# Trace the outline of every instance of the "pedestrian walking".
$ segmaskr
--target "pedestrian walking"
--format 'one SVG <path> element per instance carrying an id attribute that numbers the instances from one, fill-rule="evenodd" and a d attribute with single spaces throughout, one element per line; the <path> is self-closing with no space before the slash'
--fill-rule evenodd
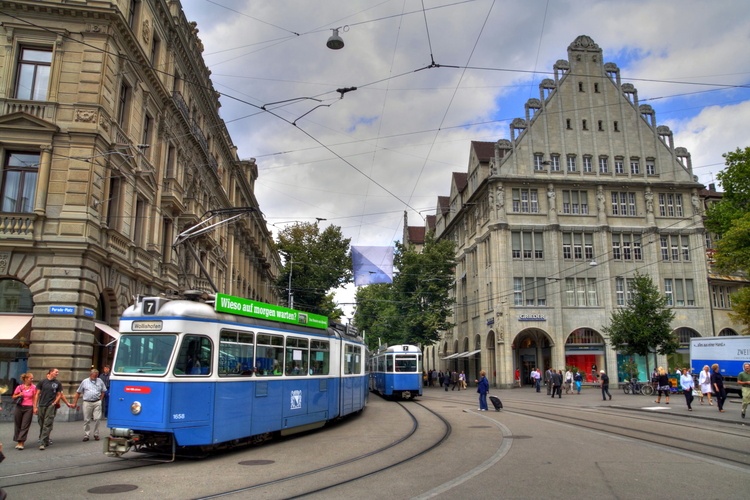
<path id="1" fill-rule="evenodd" d="M 34 396 L 33 407 L 33 413 L 37 415 L 40 428 L 39 441 L 39 449 L 44 450 L 50 443 L 49 436 L 53 428 L 56 412 L 60 399 L 70 408 L 74 407 L 67 400 L 62 390 L 62 384 L 56 379 L 60 371 L 56 368 L 52 368 L 41 382 L 37 386 L 37 391 Z"/>
<path id="2" fill-rule="evenodd" d="M 444 375 L 443 383 L 444 383 L 445 390 L 447 393 L 449 387 L 451 383 L 451 371 L 447 370 Z"/>
<path id="3" fill-rule="evenodd" d="M 723 377 L 719 371 L 719 364 L 714 364 L 710 367 L 712 368 L 711 381 L 713 390 L 716 397 L 717 405 L 720 412 L 724 412 L 723 406 L 727 396 L 725 386 L 724 387 Z"/>
<path id="4" fill-rule="evenodd" d="M 601 388 L 603 400 L 609 400 L 613 399 L 608 389 L 609 387 L 609 378 L 604 369 L 600 371 Z"/>
<path id="5" fill-rule="evenodd" d="M 559 370 L 555 371 L 552 369 L 550 377 L 551 377 L 552 391 L 551 397 L 554 398 L 556 393 L 558 396 L 558 398 L 561 398 L 561 390 L 563 381 L 562 372 Z"/>
<path id="6" fill-rule="evenodd" d="M 480 379 L 475 381 L 477 384 L 477 391 L 479 394 L 479 411 L 488 411 L 487 400 L 487 394 L 489 390 L 489 383 L 486 377 L 486 373 L 483 369 L 480 372 Z"/>
<path id="7" fill-rule="evenodd" d="M 521 388 L 520 369 L 517 368 L 515 372 L 515 385 L 516 383 L 518 387 Z"/>
<path id="8" fill-rule="evenodd" d="M 455 390 L 456 386 L 459 386 L 459 392 L 460 390 L 459 379 L 459 375 L 457 371 L 452 373 L 451 379 L 453 387 L 452 386 L 451 390 Z"/>
<path id="9" fill-rule="evenodd" d="M 750 363 L 744 363 L 743 367 L 743 371 L 738 376 L 738 382 L 741 386 L 742 394 L 742 400 L 741 417 L 744 419 L 746 415 L 746 409 L 749 404 L 750 406 Z"/>
<path id="10" fill-rule="evenodd" d="M 547 395 L 550 395 L 552 391 L 552 376 L 553 372 L 551 369 L 547 369 L 545 373 L 545 376 L 544 381 L 547 387 Z"/>
<path id="11" fill-rule="evenodd" d="M 694 385 L 694 380 L 692 376 L 686 368 L 684 368 L 680 377 L 680 384 L 684 394 L 686 401 L 687 406 L 689 411 L 693 411 L 691 406 L 694 399 L 693 393 Z"/>
<path id="12" fill-rule="evenodd" d="M 16 387 L 11 398 L 17 401 L 14 411 L 14 436 L 13 440 L 17 442 L 16 449 L 23 450 L 25 441 L 27 440 L 28 432 L 32 422 L 34 403 L 34 399 L 37 389 L 33 384 L 34 378 L 33 374 L 29 373 L 25 373 L 20 376 L 22 384 Z"/>
<path id="13" fill-rule="evenodd" d="M 572 393 L 573 391 L 573 375 L 570 369 L 566 369 L 564 380 L 565 390 L 566 394 Z"/>
<path id="14" fill-rule="evenodd" d="M 465 371 L 461 371 L 460 376 L 459 374 L 460 387 L 465 390 L 467 389 L 466 380 L 466 376 L 464 372 Z"/>
<path id="15" fill-rule="evenodd" d="M 103 373 L 100 374 L 99 378 L 104 384 L 106 389 L 104 397 L 102 401 L 102 415 L 105 420 L 108 416 L 109 390 L 110 386 L 110 366 L 106 364 L 103 368 Z"/>
<path id="16" fill-rule="evenodd" d="M 434 371 L 430 370 L 428 372 L 427 378 L 428 377 L 427 385 L 430 387 L 432 387 L 433 377 L 433 372 Z"/>
<path id="17" fill-rule="evenodd" d="M 700 389 L 702 394 L 700 398 L 700 404 L 703 405 L 703 397 L 706 396 L 708 400 L 708 404 L 713 407 L 712 399 L 712 395 L 713 391 L 711 381 L 711 375 L 709 366 L 705 365 L 700 373 L 699 377 L 699 381 Z"/>
<path id="18" fill-rule="evenodd" d="M 666 397 L 666 401 L 665 404 L 669 404 L 669 398 L 671 390 L 668 374 L 663 367 L 658 367 L 657 372 L 658 370 L 657 382 L 657 386 L 658 396 L 655 402 L 660 404 L 661 400 L 662 393 L 664 393 Z"/>
<path id="19" fill-rule="evenodd" d="M 73 405 L 77 408 L 79 397 L 83 396 L 83 406 L 84 422 L 83 426 L 84 434 L 83 442 L 89 441 L 90 437 L 90 425 L 93 419 L 94 425 L 94 440 L 99 441 L 99 423 L 102 416 L 102 400 L 106 391 L 106 387 L 99 377 L 99 371 L 95 369 L 90 371 L 90 376 L 82 381 L 76 392 Z"/>
<path id="20" fill-rule="evenodd" d="M 576 389 L 576 394 L 580 395 L 583 380 L 583 376 L 580 372 L 576 372 L 574 375 L 574 381 Z"/>

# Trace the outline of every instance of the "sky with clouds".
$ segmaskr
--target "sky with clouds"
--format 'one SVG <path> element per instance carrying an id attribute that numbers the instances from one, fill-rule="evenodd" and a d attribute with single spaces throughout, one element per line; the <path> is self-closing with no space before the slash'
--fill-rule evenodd
<path id="1" fill-rule="evenodd" d="M 187 19 L 197 22 L 213 84 L 223 95 L 221 112 L 241 158 L 256 158 L 260 172 L 255 194 L 273 232 L 291 222 L 327 219 L 320 224 L 337 224 L 354 245 L 387 245 L 401 239 L 404 209 L 409 212 L 409 225 L 424 225 L 423 216 L 435 213 L 436 196 L 449 194 L 451 172 L 467 170 L 470 142 L 509 138 L 509 121 L 524 116 L 524 101 L 539 96 L 538 83 L 549 75 L 556 60 L 567 58 L 567 46 L 579 35 L 589 35 L 604 51 L 604 60 L 620 66 L 622 81 L 635 84 L 640 101 L 654 107 L 658 124 L 668 125 L 674 133 L 675 145 L 689 149 L 698 179 L 707 185 L 723 167 L 722 152 L 750 145 L 747 130 L 750 116 L 750 11 L 746 0 L 713 2 L 644 0 L 618 1 L 527 0 L 522 2 L 483 0 L 182 0 Z M 337 26 L 346 46 L 340 50 L 328 50 L 325 42 Z M 351 286 L 336 295 L 342 303 L 353 299 Z M 336 89 L 358 87 L 342 96 Z"/>

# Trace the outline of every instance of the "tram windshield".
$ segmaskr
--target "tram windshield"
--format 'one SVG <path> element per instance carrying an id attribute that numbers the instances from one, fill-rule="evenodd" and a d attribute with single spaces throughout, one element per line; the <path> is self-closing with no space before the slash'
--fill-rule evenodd
<path id="1" fill-rule="evenodd" d="M 395 372 L 419 372 L 418 360 L 416 356 L 412 355 L 395 355 Z"/>
<path id="2" fill-rule="evenodd" d="M 121 334 L 113 371 L 117 373 L 134 373 L 152 375 L 163 375 L 166 371 L 175 345 L 176 335 L 164 334 L 155 335 L 143 334 Z"/>

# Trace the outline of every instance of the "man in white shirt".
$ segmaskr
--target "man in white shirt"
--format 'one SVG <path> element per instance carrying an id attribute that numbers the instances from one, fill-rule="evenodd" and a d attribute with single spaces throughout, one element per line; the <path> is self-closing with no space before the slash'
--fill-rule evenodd
<path id="1" fill-rule="evenodd" d="M 90 424 L 93 418 L 94 424 L 94 440 L 99 441 L 99 424 L 102 414 L 102 400 L 106 391 L 106 385 L 98 378 L 99 374 L 98 370 L 94 369 L 90 371 L 90 377 L 82 381 L 76 392 L 73 405 L 77 407 L 78 398 L 83 396 L 84 430 L 84 442 L 89 441 L 90 431 Z"/>

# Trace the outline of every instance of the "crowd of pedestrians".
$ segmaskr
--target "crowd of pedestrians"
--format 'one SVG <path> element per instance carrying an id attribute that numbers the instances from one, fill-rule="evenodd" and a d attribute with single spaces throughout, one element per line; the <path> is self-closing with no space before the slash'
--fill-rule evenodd
<path id="1" fill-rule="evenodd" d="M 24 451 L 32 421 L 33 415 L 37 415 L 39 427 L 38 450 L 44 450 L 52 444 L 51 435 L 56 414 L 62 403 L 75 410 L 81 409 L 77 405 L 79 398 L 83 398 L 84 426 L 84 441 L 90 441 L 90 427 L 93 421 L 95 440 L 99 441 L 99 421 L 108 414 L 104 402 L 109 390 L 109 365 L 100 377 L 98 369 L 91 370 L 89 377 L 81 382 L 75 394 L 74 403 L 70 403 L 65 396 L 62 384 L 57 379 L 60 370 L 54 368 L 50 369 L 44 378 L 35 385 L 33 373 L 25 373 L 21 375 L 21 383 L 13 390 L 12 399 L 15 404 L 14 415 L 14 433 L 13 440 L 17 443 L 15 449 Z"/>

